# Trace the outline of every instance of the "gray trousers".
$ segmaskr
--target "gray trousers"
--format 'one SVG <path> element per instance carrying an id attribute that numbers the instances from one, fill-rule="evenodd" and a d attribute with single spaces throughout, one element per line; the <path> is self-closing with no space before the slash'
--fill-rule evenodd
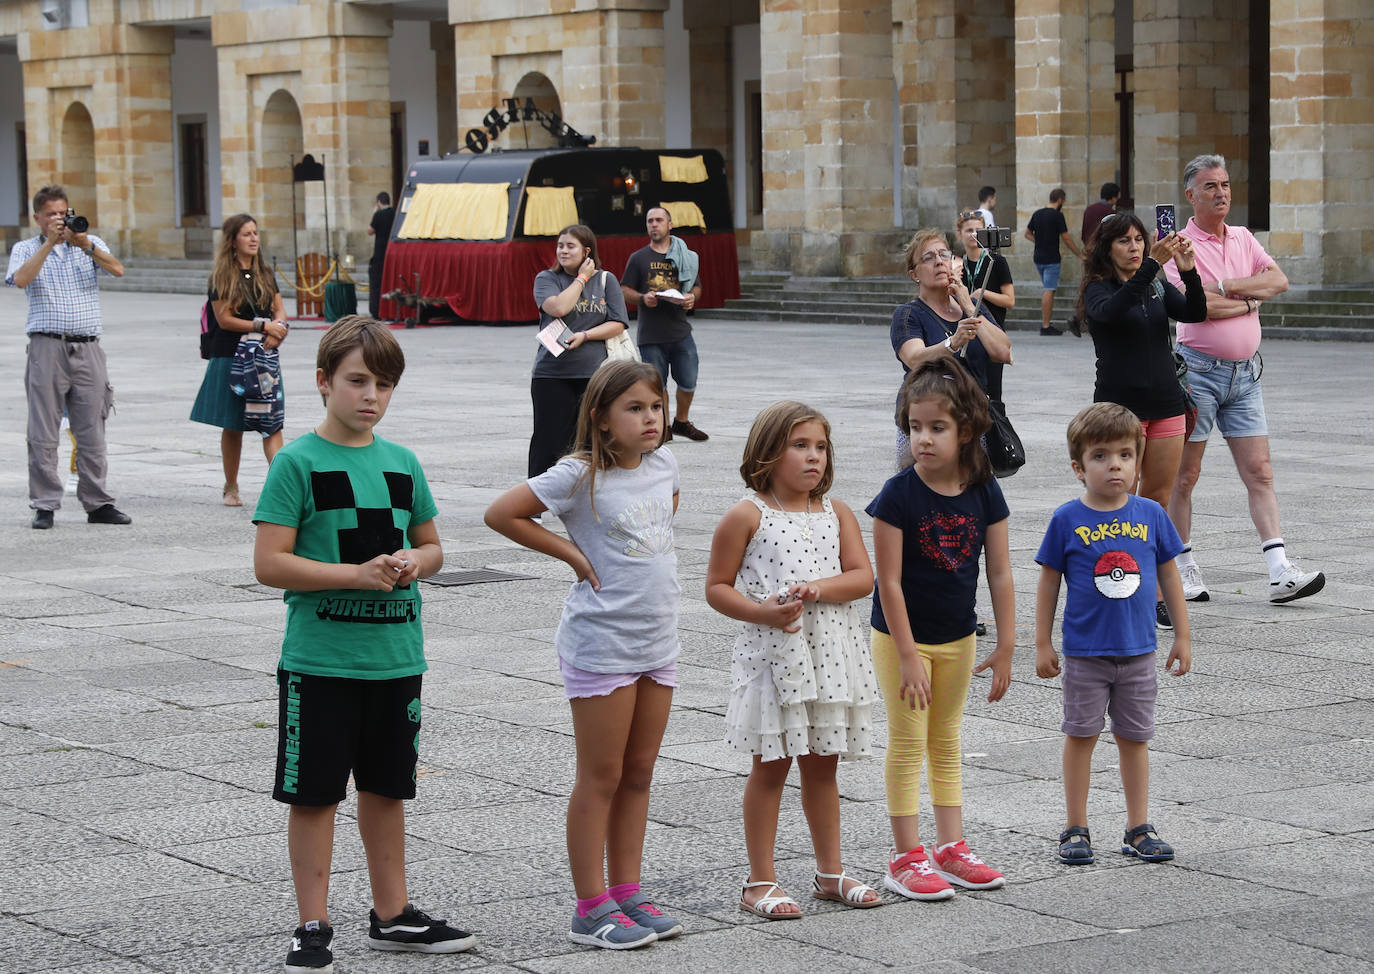
<path id="1" fill-rule="evenodd" d="M 113 404 L 113 390 L 108 380 L 105 354 L 98 341 L 74 343 L 43 335 L 32 335 L 29 342 L 25 378 L 28 406 L 27 440 L 30 508 L 57 511 L 61 506 L 65 479 L 58 470 L 57 450 L 64 405 L 76 444 L 78 484 L 77 498 L 88 513 L 115 500 L 104 488 L 107 467 L 105 433 L 106 418 Z"/>

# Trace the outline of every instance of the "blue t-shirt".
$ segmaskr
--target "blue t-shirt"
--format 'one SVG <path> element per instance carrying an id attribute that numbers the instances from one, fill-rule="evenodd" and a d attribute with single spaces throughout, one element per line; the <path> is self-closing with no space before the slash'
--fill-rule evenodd
<path id="1" fill-rule="evenodd" d="M 902 571 L 901 584 L 912 633 L 917 643 L 940 644 L 958 640 L 972 633 L 976 625 L 975 601 L 980 558 L 987 526 L 1006 519 L 1010 513 L 998 483 L 992 479 L 950 498 L 929 488 L 911 467 L 889 479 L 865 512 L 903 531 Z M 874 629 L 890 635 L 882 607 L 880 594 L 875 585 L 871 623 Z"/>
<path id="2" fill-rule="evenodd" d="M 1155 615 L 1157 566 L 1175 558 L 1184 548 L 1179 536 L 1163 508 L 1151 499 L 1128 495 L 1126 506 L 1107 512 L 1091 509 L 1080 498 L 1061 505 L 1054 513 L 1035 561 L 1062 574 L 1067 582 L 1067 597 L 1062 624 L 1062 649 L 1066 656 L 1125 656 L 1152 653 L 1156 649 Z"/>

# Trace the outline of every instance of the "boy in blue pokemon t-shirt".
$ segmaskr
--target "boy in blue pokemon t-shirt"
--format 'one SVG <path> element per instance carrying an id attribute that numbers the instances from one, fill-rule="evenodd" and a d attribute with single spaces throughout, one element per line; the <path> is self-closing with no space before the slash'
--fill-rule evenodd
<path id="1" fill-rule="evenodd" d="M 1190 634 L 1180 577 L 1174 560 L 1184 546 L 1162 506 L 1132 493 L 1145 436 L 1137 418 L 1120 404 L 1101 402 L 1081 410 L 1068 426 L 1071 466 L 1086 492 L 1056 510 L 1035 559 L 1042 565 L 1036 608 L 1036 673 L 1043 679 L 1062 674 L 1051 639 L 1061 577 L 1068 582 L 1062 630 L 1064 661 L 1062 678 L 1065 741 L 1063 767 L 1068 826 L 1059 838 L 1059 860 L 1072 865 L 1094 862 L 1087 822 L 1087 802 L 1092 752 L 1109 711 L 1117 745 L 1128 819 L 1121 852 L 1152 863 L 1170 860 L 1175 854 L 1148 823 L 1149 741 L 1153 735 L 1157 684 L 1154 658 L 1157 584 L 1174 624 L 1174 640 L 1165 668 L 1177 677 L 1189 672 L 1191 661 Z"/>

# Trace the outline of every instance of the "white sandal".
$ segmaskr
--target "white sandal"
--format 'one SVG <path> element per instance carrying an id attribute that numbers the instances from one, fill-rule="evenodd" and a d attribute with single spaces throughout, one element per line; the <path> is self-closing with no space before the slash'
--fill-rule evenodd
<path id="1" fill-rule="evenodd" d="M 745 882 L 742 888 L 739 909 L 769 920 L 779 920 L 800 919 L 802 915 L 799 905 L 795 900 L 783 893 L 775 882 L 767 881 Z M 744 895 L 749 888 L 767 887 L 772 890 L 776 890 L 779 895 L 764 895 L 751 904 L 745 900 Z M 779 906 L 789 905 L 799 908 L 797 913 L 781 913 L 775 912 Z"/>
<path id="2" fill-rule="evenodd" d="M 868 892 L 876 893 L 877 891 L 863 883 L 850 877 L 843 871 L 839 874 L 827 874 L 816 871 L 813 880 L 813 898 L 823 900 L 839 902 L 851 908 L 860 909 L 874 908 L 883 905 L 880 896 L 870 901 L 864 898 Z M 821 878 L 837 880 L 837 890 L 833 892 L 823 890 L 820 883 Z M 846 879 L 854 883 L 846 892 L 845 888 Z"/>

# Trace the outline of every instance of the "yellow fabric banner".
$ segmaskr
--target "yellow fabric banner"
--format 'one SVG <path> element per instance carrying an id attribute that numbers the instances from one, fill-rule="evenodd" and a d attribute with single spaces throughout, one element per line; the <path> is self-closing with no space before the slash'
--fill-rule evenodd
<path id="1" fill-rule="evenodd" d="M 563 228 L 580 222 L 575 200 L 573 187 L 541 187 L 529 186 L 526 191 L 527 195 L 523 227 L 523 234 L 533 236 L 555 236 Z"/>
<path id="2" fill-rule="evenodd" d="M 666 182 L 698 183 L 707 181 L 708 176 L 703 157 L 699 155 L 692 157 L 659 156 L 661 179 Z"/>
<path id="3" fill-rule="evenodd" d="M 496 183 L 423 184 L 416 187 L 401 230 L 397 234 L 398 239 L 447 239 L 496 240 L 505 239 L 509 212 L 509 182 Z"/>
<path id="4" fill-rule="evenodd" d="M 706 229 L 706 223 L 703 215 L 698 205 L 693 201 L 665 202 L 658 204 L 668 211 L 671 220 L 674 227 L 682 227 L 693 226 Z"/>

